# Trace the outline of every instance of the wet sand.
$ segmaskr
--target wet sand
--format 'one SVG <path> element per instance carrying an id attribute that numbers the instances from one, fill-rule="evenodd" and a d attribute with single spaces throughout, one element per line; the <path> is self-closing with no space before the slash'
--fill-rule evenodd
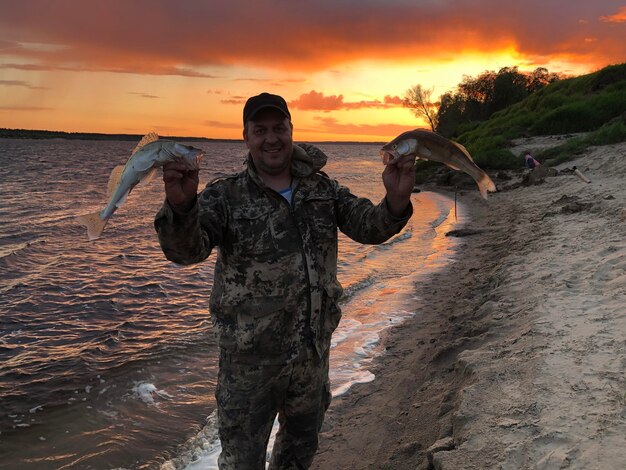
<path id="1" fill-rule="evenodd" d="M 539 184 L 520 186 L 524 172 L 496 182 L 500 191 L 483 202 L 472 189 L 461 194 L 462 201 L 471 207 L 472 218 L 461 240 L 461 253 L 451 265 L 415 290 L 423 304 L 420 314 L 386 332 L 381 345 L 385 352 L 374 361 L 372 372 L 377 376 L 373 382 L 354 386 L 348 393 L 335 399 L 327 415 L 313 469 L 339 469 L 613 469 L 624 468 L 626 456 L 626 143 L 614 145 L 591 148 L 578 158 L 557 167 L 558 176 L 537 177 Z M 517 142 L 514 153 L 561 143 L 559 138 L 537 138 Z M 575 165 L 592 183 L 584 183 L 571 170 Z"/>

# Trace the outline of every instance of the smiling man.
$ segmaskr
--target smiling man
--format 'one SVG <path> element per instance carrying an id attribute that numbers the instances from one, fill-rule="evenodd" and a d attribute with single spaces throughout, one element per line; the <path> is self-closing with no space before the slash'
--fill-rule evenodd
<path id="1" fill-rule="evenodd" d="M 305 469 L 310 466 L 318 445 L 318 434 L 331 399 L 328 369 L 331 336 L 342 316 L 338 303 L 343 291 L 337 279 L 338 229 L 360 243 L 379 244 L 402 230 L 412 213 L 410 197 L 414 182 L 414 157 L 404 157 L 385 167 L 382 178 L 387 194 L 376 206 L 368 199 L 356 197 L 346 188 L 320 171 L 327 159 L 323 152 L 311 144 L 294 145 L 291 115 L 284 99 L 276 94 L 263 93 L 248 99 L 243 112 L 243 138 L 249 150 L 246 171 L 210 183 L 197 195 L 198 174 L 175 162 L 164 166 L 166 201 L 156 217 L 155 225 L 164 254 L 173 262 L 185 265 L 204 261 L 216 247 L 218 253 L 210 302 L 210 310 L 220 349 L 220 360 L 216 397 L 222 453 L 219 458 L 220 469 L 265 469 L 266 449 L 274 419 L 278 415 L 280 425 L 270 463 L 270 469 Z"/>
<path id="2" fill-rule="evenodd" d="M 287 105 L 281 97 L 264 93 L 248 101 L 244 109 L 244 127 L 243 136 L 253 162 L 260 176 L 264 179 L 265 183 L 283 183 L 291 178 L 289 168 L 293 147 L 293 127 Z"/>

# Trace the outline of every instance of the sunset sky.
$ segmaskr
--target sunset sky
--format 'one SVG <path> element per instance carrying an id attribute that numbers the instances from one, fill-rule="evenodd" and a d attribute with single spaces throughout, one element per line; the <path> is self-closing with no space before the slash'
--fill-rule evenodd
<path id="1" fill-rule="evenodd" d="M 295 139 L 312 141 L 333 140 L 384 141 L 405 130 L 426 125 L 398 103 L 405 91 L 416 84 L 435 88 L 435 97 L 455 88 L 465 75 L 475 76 L 484 71 L 517 65 L 523 72 L 542 66 L 553 72 L 578 75 L 626 61 L 626 0 L 329 0 L 315 1 L 293 0 L 222 1 L 180 0 L 0 0 L 0 127 L 70 131 L 142 134 L 152 130 L 164 135 L 241 138 L 241 110 L 247 97 L 265 91 L 281 94 L 290 104 L 295 130 Z"/>

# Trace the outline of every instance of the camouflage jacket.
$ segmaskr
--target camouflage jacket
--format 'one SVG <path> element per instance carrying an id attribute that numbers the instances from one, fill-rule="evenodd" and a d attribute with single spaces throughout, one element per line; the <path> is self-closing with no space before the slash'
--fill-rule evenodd
<path id="1" fill-rule="evenodd" d="M 356 197 L 345 187 L 318 171 L 326 163 L 326 156 L 313 145 L 302 144 L 294 147 L 291 170 L 295 180 L 291 204 L 261 181 L 249 157 L 246 171 L 212 182 L 198 195 L 197 204 L 187 213 L 174 212 L 167 201 L 156 216 L 155 225 L 163 252 L 169 260 L 184 265 L 200 262 L 209 256 L 214 247 L 218 249 L 210 302 L 210 311 L 221 348 L 235 361 L 274 364 L 283 364 L 298 356 L 303 345 L 312 342 L 320 357 L 329 348 L 331 336 L 340 320 L 341 313 L 338 304 L 342 289 L 337 279 L 338 229 L 355 241 L 370 244 L 382 243 L 401 230 L 412 214 L 411 206 L 403 218 L 396 218 L 389 211 L 384 199 L 377 205 L 364 198 Z"/>

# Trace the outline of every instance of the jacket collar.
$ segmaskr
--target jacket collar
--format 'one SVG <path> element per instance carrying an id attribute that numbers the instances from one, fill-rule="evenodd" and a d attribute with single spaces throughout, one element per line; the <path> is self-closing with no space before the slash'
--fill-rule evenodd
<path id="1" fill-rule="evenodd" d="M 294 149 L 291 158 L 290 174 L 295 178 L 305 178 L 317 172 L 324 167 L 327 161 L 327 156 L 321 150 L 314 146 L 309 144 L 294 145 Z M 263 184 L 261 179 L 256 169 L 249 152 L 246 159 L 248 173 L 256 183 Z"/>

